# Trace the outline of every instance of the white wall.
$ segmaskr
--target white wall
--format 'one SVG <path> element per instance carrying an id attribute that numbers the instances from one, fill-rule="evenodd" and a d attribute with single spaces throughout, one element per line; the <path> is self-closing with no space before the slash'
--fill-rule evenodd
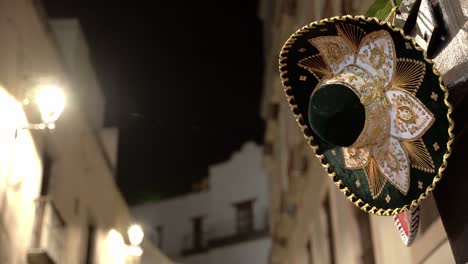
<path id="1" fill-rule="evenodd" d="M 0 123 L 0 145 L 3 146 L 0 150 L 0 263 L 24 263 L 27 250 L 32 239 L 32 231 L 35 208 L 36 205 L 34 201 L 39 193 L 41 180 L 42 166 L 38 150 L 29 131 L 20 129 L 16 138 L 14 137 L 16 128 L 28 123 L 19 103 L 0 86 L 0 107 L 3 117 Z"/>
<path id="2" fill-rule="evenodd" d="M 170 256 L 179 255 L 182 249 L 182 243 L 185 237 L 192 232 L 192 218 L 200 216 L 208 215 L 209 201 L 209 192 L 202 192 L 200 193 L 191 194 L 168 200 L 160 202 L 155 202 L 147 203 L 134 207 L 133 210 L 134 215 L 145 228 L 145 233 L 149 236 L 154 235 L 154 228 L 159 225 L 163 227 L 163 242 L 161 250 Z"/>
<path id="3" fill-rule="evenodd" d="M 110 128 L 105 128 L 101 130 L 100 134 L 100 138 L 103 146 L 106 152 L 106 154 L 111 164 L 113 169 L 116 169 L 117 164 L 118 160 L 118 150 L 119 136 L 119 132 L 118 128 L 114 127 L 108 127 Z"/>
<path id="4" fill-rule="evenodd" d="M 236 227 L 236 210 L 233 204 L 251 199 L 255 200 L 254 205 L 255 229 L 265 228 L 265 221 L 269 221 L 267 212 L 268 206 L 268 192 L 267 178 L 262 168 L 262 148 L 254 143 L 248 141 L 238 152 L 234 153 L 228 161 L 210 167 L 209 172 L 210 189 L 203 192 L 190 194 L 165 201 L 144 203 L 133 208 L 134 214 L 146 228 L 145 233 L 151 235 L 157 225 L 163 226 L 163 242 L 162 251 L 174 259 L 177 263 L 196 264 L 221 263 L 266 264 L 270 250 L 270 240 L 269 236 L 253 240 L 211 249 L 207 252 L 189 256 L 184 258 L 180 256 L 183 246 L 182 242 L 185 236 L 192 234 L 192 218 L 205 215 L 204 230 L 212 237 L 213 233 L 215 237 L 233 235 Z"/>
<path id="5" fill-rule="evenodd" d="M 229 161 L 227 162 L 212 166 L 209 170 L 210 174 L 211 199 L 210 208 L 210 216 L 209 221 L 216 234 L 231 234 L 235 232 L 235 208 L 232 204 L 247 200 L 254 199 L 254 214 L 255 228 L 262 228 L 266 219 L 267 215 L 268 204 L 267 179 L 262 167 L 262 148 L 251 142 L 247 142 L 239 152 L 234 153 Z"/>
<path id="6" fill-rule="evenodd" d="M 79 99 L 82 109 L 95 128 L 99 129 L 103 126 L 104 116 L 104 108 L 105 100 L 101 90 L 89 56 L 89 52 L 87 43 L 79 22 L 77 19 L 53 19 L 50 23 L 51 28 L 70 76 L 71 80 L 74 84 L 80 84 L 72 87 L 74 96 L 73 100 Z"/>

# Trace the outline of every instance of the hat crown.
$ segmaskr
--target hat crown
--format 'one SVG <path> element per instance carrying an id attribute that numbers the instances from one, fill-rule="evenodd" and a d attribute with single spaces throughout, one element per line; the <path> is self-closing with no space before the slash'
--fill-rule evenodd
<path id="1" fill-rule="evenodd" d="M 350 89 L 344 85 L 340 84 L 324 84 L 312 94 L 310 98 L 308 114 L 309 116 L 309 123 L 314 132 L 324 140 L 334 145 L 346 147 L 351 146 L 357 139 L 363 130 L 365 121 L 365 110 L 364 105 L 360 102 L 360 98 Z"/>
<path id="2" fill-rule="evenodd" d="M 337 146 L 359 148 L 369 146 L 382 144 L 389 135 L 390 118 L 388 114 L 388 103 L 384 94 L 384 88 L 380 80 L 369 75 L 365 74 L 363 70 L 356 66 L 350 66 L 332 78 L 324 81 L 318 89 L 311 95 L 308 112 L 309 118 L 309 123 L 314 131 L 318 135 L 326 141 Z"/>

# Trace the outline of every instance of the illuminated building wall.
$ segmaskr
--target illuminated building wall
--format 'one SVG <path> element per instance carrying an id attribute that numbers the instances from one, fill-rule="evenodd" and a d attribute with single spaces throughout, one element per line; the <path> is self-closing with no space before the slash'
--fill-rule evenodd
<path id="1" fill-rule="evenodd" d="M 115 166 L 116 132 L 110 132 L 113 136 L 104 143 L 100 140 L 106 133 L 102 133 L 102 113 L 104 103 L 87 53 L 86 44 L 76 21 L 60 21 L 50 24 L 44 16 L 40 6 L 32 5 L 38 1 L 18 0 L 5 0 L 0 3 L 0 77 L 0 263 L 104 263 L 172 263 L 145 239 L 141 245 L 143 257 L 130 256 L 126 229 L 135 222 L 114 180 Z M 63 81 L 66 97 L 66 107 L 54 130 L 33 130 L 23 129 L 31 115 L 24 112 L 20 103 L 37 78 L 59 79 Z"/>

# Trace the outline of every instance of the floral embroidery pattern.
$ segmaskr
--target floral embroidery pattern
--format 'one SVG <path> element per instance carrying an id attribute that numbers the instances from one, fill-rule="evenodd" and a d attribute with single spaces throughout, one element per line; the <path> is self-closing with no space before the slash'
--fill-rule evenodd
<path id="1" fill-rule="evenodd" d="M 425 73 L 424 64 L 415 60 L 403 58 L 397 58 L 393 41 L 389 33 L 384 30 L 376 31 L 366 35 L 359 27 L 352 25 L 341 26 L 337 25 L 338 36 L 322 36 L 308 40 L 320 53 L 302 60 L 297 64 L 311 73 L 325 84 L 337 83 L 342 84 L 353 90 L 360 99 L 365 108 L 366 116 L 364 128 L 357 140 L 349 147 L 343 147 L 342 151 L 346 169 L 354 170 L 362 169 L 366 174 L 372 196 L 375 199 L 380 195 L 387 181 L 404 195 L 408 193 L 410 186 L 410 167 L 426 172 L 434 172 L 434 163 L 423 141 L 422 137 L 435 121 L 434 116 L 415 95 L 419 88 Z M 326 63 L 319 66 L 318 61 Z M 386 201 L 391 202 L 388 195 Z M 434 150 L 438 147 L 434 143 Z"/>

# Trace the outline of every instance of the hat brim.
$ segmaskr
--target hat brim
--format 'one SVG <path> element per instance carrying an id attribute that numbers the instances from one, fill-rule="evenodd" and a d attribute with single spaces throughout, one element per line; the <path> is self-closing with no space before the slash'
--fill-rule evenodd
<path id="1" fill-rule="evenodd" d="M 407 246 L 410 246 L 414 241 L 417 235 L 419 227 L 419 219 L 420 211 L 419 207 L 415 207 L 411 209 L 393 216 L 394 223 L 399 233 L 403 243 Z"/>
<path id="2" fill-rule="evenodd" d="M 280 53 L 280 74 L 288 102 L 305 137 L 330 177 L 343 194 L 356 206 L 367 212 L 379 215 L 395 215 L 417 206 L 435 187 L 436 183 L 440 180 L 447 165 L 447 160 L 450 155 L 453 138 L 453 131 L 454 123 L 450 116 L 452 107 L 448 100 L 448 92 L 432 60 L 428 58 L 425 51 L 417 45 L 413 38 L 404 34 L 403 30 L 394 27 L 389 23 L 373 18 L 346 16 L 341 16 L 314 22 L 302 28 L 293 34 L 284 45 Z M 404 194 L 387 181 L 383 186 L 380 194 L 376 197 L 370 192 L 368 178 L 363 170 L 351 170 L 346 168 L 343 158 L 342 148 L 326 142 L 316 135 L 309 125 L 308 114 L 308 107 L 310 96 L 322 82 L 325 75 L 316 74 L 299 66 L 299 60 L 319 54 L 319 50 L 311 44 L 310 39 L 325 36 L 338 36 L 336 25 L 346 24 L 359 27 L 367 34 L 372 32 L 384 30 L 388 32 L 393 40 L 397 57 L 422 62 L 425 68 L 424 78 L 420 81 L 415 97 L 434 115 L 435 121 L 427 130 L 421 138 L 427 154 L 432 158 L 434 168 L 431 172 L 420 170 L 411 165 L 408 191 Z"/>

